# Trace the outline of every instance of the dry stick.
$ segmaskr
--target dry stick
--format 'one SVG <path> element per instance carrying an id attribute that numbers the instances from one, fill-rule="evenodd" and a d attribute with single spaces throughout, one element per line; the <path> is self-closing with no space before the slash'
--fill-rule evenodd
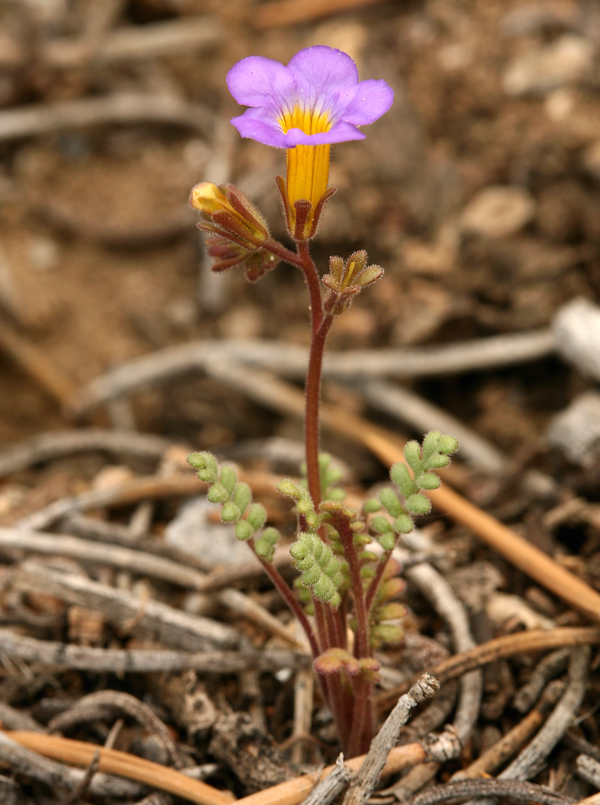
<path id="1" fill-rule="evenodd" d="M 466 611 L 444 578 L 435 569 L 428 565 L 419 565 L 406 571 L 406 575 L 409 581 L 415 584 L 449 625 L 457 652 L 464 652 L 476 647 L 471 635 Z M 480 669 L 465 674 L 462 679 L 460 695 L 453 727 L 459 743 L 463 746 L 468 739 L 479 714 L 483 683 L 483 678 Z"/>
<path id="2" fill-rule="evenodd" d="M 185 18 L 141 26 L 128 26 L 111 31 L 96 47 L 90 60 L 88 41 L 59 39 L 49 42 L 42 51 L 41 57 L 45 66 L 52 68 L 72 68 L 91 60 L 94 65 L 102 66 L 131 61 L 154 59 L 166 55 L 201 51 L 215 46 L 223 39 L 223 30 L 218 20 L 212 17 L 198 17 L 186 16 Z"/>
<path id="3" fill-rule="evenodd" d="M 575 713 L 582 701 L 585 694 L 591 651 L 589 646 L 579 646 L 573 650 L 569 666 L 568 685 L 561 699 L 541 730 L 514 762 L 499 775 L 500 779 L 524 780 L 538 772 L 541 764 L 571 726 Z"/>
<path id="4" fill-rule="evenodd" d="M 567 646 L 593 645 L 600 642 L 600 627 L 560 627 L 546 631 L 528 631 L 496 638 L 465 652 L 451 657 L 435 666 L 431 670 L 441 684 L 481 666 L 499 660 L 525 653 L 532 653 Z M 410 682 L 394 688 L 380 695 L 378 699 L 378 710 L 385 712 L 409 686 Z"/>
<path id="5" fill-rule="evenodd" d="M 0 111 L 0 143 L 25 137 L 36 136 L 72 129 L 111 124 L 165 123 L 193 129 L 204 135 L 209 132 L 214 116 L 210 111 L 196 104 L 189 103 L 171 94 L 118 93 L 97 98 L 90 98 L 46 104 L 33 105 L 13 110 Z"/>
<path id="6" fill-rule="evenodd" d="M 428 493 L 434 505 L 470 529 L 483 541 L 540 584 L 549 589 L 575 608 L 594 620 L 600 620 L 600 595 L 582 580 L 562 567 L 541 550 L 446 486 Z M 239 366 L 211 360 L 207 362 L 207 370 L 233 385 L 242 385 L 247 394 L 267 405 L 298 415 L 303 410 L 304 398 L 302 393 L 285 382 L 277 380 L 266 373 L 248 371 Z M 400 440 L 360 417 L 336 406 L 322 406 L 322 424 L 363 444 L 389 466 L 403 459 L 403 446 Z"/>
<path id="7" fill-rule="evenodd" d="M 205 574 L 184 565 L 137 550 L 113 545 L 103 545 L 62 534 L 41 534 L 37 532 L 27 532 L 20 529 L 6 529 L 0 527 L 0 548 L 13 548 L 45 555 L 67 556 L 85 563 L 92 562 L 126 570 L 136 574 L 160 579 L 175 585 L 196 590 L 204 589 Z M 296 647 L 299 645 L 289 633 L 283 624 L 262 606 L 237 590 L 230 589 L 221 591 L 217 596 L 220 603 Z"/>
<path id="8" fill-rule="evenodd" d="M 132 717 L 148 730 L 157 735 L 169 754 L 171 762 L 175 768 L 181 768 L 182 764 L 179 752 L 167 728 L 150 707 L 128 693 L 110 690 L 101 690 L 81 698 L 68 710 L 52 719 L 48 725 L 49 732 L 63 731 L 77 723 L 87 720 L 90 708 L 105 707 L 121 711 Z"/>
<path id="9" fill-rule="evenodd" d="M 182 19 L 144 25 L 123 27 L 104 34 L 102 41 L 90 43 L 89 31 L 79 39 L 56 38 L 44 44 L 39 57 L 45 69 L 70 69 L 87 65 L 91 61 L 95 65 L 106 65 L 132 61 L 151 59 L 175 53 L 201 51 L 218 44 L 222 37 L 222 29 L 215 17 L 186 17 Z M 11 40 L 6 40 L 0 54 L 0 67 L 13 68 L 24 67 L 29 56 Z"/>
<path id="10" fill-rule="evenodd" d="M 0 528 L 0 549 L 5 548 L 18 549 L 38 554 L 54 556 L 66 556 L 87 563 L 101 564 L 133 572 L 137 575 L 152 577 L 187 589 L 201 590 L 206 574 L 192 568 L 142 551 L 111 544 L 102 544 L 63 534 L 49 534 L 27 531 L 20 528 Z"/>
<path id="11" fill-rule="evenodd" d="M 466 768 L 454 774 L 451 780 L 455 781 L 467 778 L 472 778 L 492 774 L 499 768 L 525 744 L 542 724 L 551 708 L 555 705 L 564 690 L 563 682 L 556 680 L 549 684 L 536 707 L 511 730 Z"/>
<path id="12" fill-rule="evenodd" d="M 33 663 L 99 673 L 164 673 L 188 670 L 196 670 L 206 674 L 224 674 L 241 672 L 250 667 L 263 671 L 272 671 L 288 668 L 308 667 L 311 661 L 308 656 L 297 652 L 274 650 L 247 650 L 198 652 L 140 649 L 127 650 L 95 648 L 42 640 L 16 634 L 6 629 L 0 629 L 0 651 L 9 658 L 16 658 Z M 6 706 L 0 703 L 0 722 L 10 729 L 36 729 L 30 721 L 16 722 L 14 713 L 5 710 Z"/>
<path id="13" fill-rule="evenodd" d="M 212 356 L 270 370 L 280 376 L 303 380 L 306 370 L 307 356 L 304 348 L 277 341 L 224 339 L 226 340 L 194 342 L 164 349 L 122 364 L 95 379 L 77 393 L 71 402 L 71 409 L 76 415 L 83 416 L 99 405 L 121 396 L 187 373 L 194 369 L 201 370 Z M 343 379 L 389 376 L 399 378 L 406 378 L 455 373 L 531 361 L 555 352 L 556 339 L 550 329 L 531 332 L 497 336 L 444 346 L 407 349 L 353 350 L 342 352 L 329 352 L 324 358 L 323 377 Z"/>
<path id="14" fill-rule="evenodd" d="M 492 779 L 488 780 L 480 779 L 449 783 L 431 788 L 422 794 L 410 800 L 409 805 L 435 805 L 439 802 L 444 802 L 448 800 L 473 796 L 490 795 L 509 798 L 519 801 L 540 803 L 542 805 L 570 805 L 575 802 L 572 798 L 568 798 L 548 787 L 525 782 Z"/>
<path id="15" fill-rule="evenodd" d="M 253 15 L 252 20 L 254 27 L 262 29 L 304 22 L 356 8 L 372 5 L 382 0 L 274 0 L 258 8 Z"/>
<path id="16" fill-rule="evenodd" d="M 434 696 L 440 686 L 438 681 L 430 674 L 424 674 L 419 681 L 411 687 L 409 692 L 401 697 L 372 742 L 368 753 L 360 769 L 352 783 L 344 799 L 343 805 L 363 805 L 371 794 L 378 782 L 387 759 L 398 738 L 401 730 L 408 720 L 411 710 L 420 703 Z"/>
<path id="17" fill-rule="evenodd" d="M 91 429 L 69 430 L 46 433 L 0 451 L 0 477 L 5 477 L 38 464 L 74 454 L 97 451 L 118 457 L 130 457 L 157 462 L 174 443 L 170 440 L 151 434 L 90 428 Z"/>
<path id="18" fill-rule="evenodd" d="M 6 323 L 0 320 L 0 348 L 42 389 L 53 399 L 62 406 L 66 405 L 75 392 L 75 387 L 68 378 L 61 373 L 59 369 L 55 367 L 41 351 Z M 0 121 L 2 114 L 8 114 L 0 111 Z M 0 141 L 1 139 L 1 122 L 0 124 Z"/>
<path id="19" fill-rule="evenodd" d="M 63 573 L 28 560 L 22 564 L 14 578 L 15 589 L 26 592 L 35 591 L 55 596 L 68 603 L 101 612 L 109 622 L 122 627 L 125 622 L 131 622 L 133 632 L 173 647 L 195 651 L 200 651 L 217 648 L 234 648 L 239 642 L 239 634 L 230 627 L 203 617 L 195 616 L 156 601 L 144 600 L 138 596 L 93 581 L 85 577 L 69 573 Z"/>
<path id="20" fill-rule="evenodd" d="M 38 531 L 49 527 L 62 518 L 74 512 L 82 512 L 109 507 L 118 507 L 132 505 L 148 499 L 154 500 L 165 499 L 175 496 L 187 496 L 200 494 L 207 488 L 192 471 L 163 475 L 159 474 L 135 479 L 115 488 L 95 490 L 61 499 L 27 517 L 22 518 L 16 525 L 20 528 Z M 255 494 L 272 493 L 280 477 L 268 473 L 239 471 L 240 480 L 249 481 Z"/>
<path id="21" fill-rule="evenodd" d="M 600 788 L 600 763 L 596 760 L 588 755 L 582 754 L 577 757 L 576 762 L 576 770 L 578 775 L 597 788 Z"/>
<path id="22" fill-rule="evenodd" d="M 343 791 L 352 777 L 352 771 L 344 762 L 343 754 L 339 754 L 335 766 L 332 772 L 318 783 L 304 800 L 302 805 L 331 805 L 334 801 Z"/>
<path id="23" fill-rule="evenodd" d="M 100 752 L 99 771 L 118 775 L 169 792 L 200 805 L 231 805 L 232 799 L 229 795 L 202 782 L 188 777 L 177 771 L 127 753 L 112 749 L 108 749 L 83 742 L 41 734 L 17 731 L 4 733 L 0 732 L 0 742 L 17 742 L 33 752 L 28 753 L 40 760 L 38 753 L 49 758 L 60 759 L 69 764 L 87 766 L 91 761 L 96 751 Z M 62 779 L 58 777 L 57 784 Z"/>
<path id="24" fill-rule="evenodd" d="M 564 670 L 567 665 L 570 654 L 570 649 L 563 648 L 553 652 L 539 662 L 527 683 L 515 694 L 512 705 L 519 713 L 524 714 L 528 712 L 537 700 L 548 681 Z"/>

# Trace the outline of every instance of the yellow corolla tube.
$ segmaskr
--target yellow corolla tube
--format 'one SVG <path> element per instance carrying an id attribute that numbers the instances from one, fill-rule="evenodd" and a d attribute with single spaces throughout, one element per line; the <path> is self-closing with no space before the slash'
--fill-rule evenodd
<path id="1" fill-rule="evenodd" d="M 329 177 L 330 143 L 320 145 L 298 145 L 287 149 L 287 169 L 286 192 L 289 208 L 288 212 L 290 231 L 295 232 L 295 202 L 304 200 L 311 204 L 311 209 L 304 225 L 304 231 L 301 236 L 308 237 L 312 229 L 314 213 L 318 203 L 327 190 Z M 315 110 L 304 110 L 296 105 L 293 110 L 282 115 L 280 121 L 283 131 L 287 133 L 291 129 L 299 129 L 308 135 L 327 132 L 330 127 L 329 113 L 320 113 Z"/>

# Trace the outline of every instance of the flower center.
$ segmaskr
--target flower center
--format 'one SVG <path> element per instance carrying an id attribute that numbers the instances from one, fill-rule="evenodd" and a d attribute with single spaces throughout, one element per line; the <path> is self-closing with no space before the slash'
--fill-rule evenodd
<path id="1" fill-rule="evenodd" d="M 328 111 L 319 111 L 314 108 L 303 108 L 297 103 L 292 110 L 286 110 L 279 116 L 279 122 L 284 133 L 293 128 L 297 128 L 309 135 L 326 132 L 331 128 L 331 123 L 330 116 Z"/>

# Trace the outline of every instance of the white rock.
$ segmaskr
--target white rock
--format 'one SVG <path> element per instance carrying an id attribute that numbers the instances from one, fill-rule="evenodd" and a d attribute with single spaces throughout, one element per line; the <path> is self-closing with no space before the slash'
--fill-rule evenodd
<path id="1" fill-rule="evenodd" d="M 511 236 L 519 232 L 534 218 L 536 210 L 535 201 L 530 193 L 524 188 L 509 186 L 491 186 L 484 189 L 472 199 L 463 211 L 461 218 L 461 230 L 491 238 L 502 238 Z"/>
<path id="2" fill-rule="evenodd" d="M 552 43 L 517 56 L 508 67 L 503 78 L 503 86 L 506 93 L 515 96 L 531 94 L 542 94 L 567 85 L 576 84 L 592 74 L 594 53 L 593 44 L 582 37 L 571 34 L 564 34 Z"/>
<path id="3" fill-rule="evenodd" d="M 181 550 L 190 553 L 210 565 L 232 565 L 245 563 L 253 560 L 253 554 L 246 544 L 236 539 L 233 526 L 210 521 L 210 517 L 218 510 L 217 506 L 211 503 L 204 497 L 197 497 L 183 505 L 175 519 L 170 522 L 165 531 L 165 538 L 168 543 Z"/>
<path id="4" fill-rule="evenodd" d="M 552 419 L 546 435 L 547 441 L 553 446 L 558 448 L 571 461 L 584 467 L 593 466 L 600 453 L 600 393 L 593 391 L 588 391 L 575 398 L 567 408 Z"/>

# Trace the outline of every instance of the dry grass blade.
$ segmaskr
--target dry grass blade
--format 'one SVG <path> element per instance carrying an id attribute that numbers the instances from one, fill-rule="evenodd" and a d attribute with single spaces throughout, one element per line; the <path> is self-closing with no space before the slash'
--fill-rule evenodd
<path id="1" fill-rule="evenodd" d="M 258 8 L 254 16 L 254 26 L 261 29 L 295 24 L 365 6 L 370 6 L 383 0 L 276 0 Z"/>
<path id="2" fill-rule="evenodd" d="M 11 738 L 22 745 L 47 757 L 78 766 L 89 766 L 96 752 L 100 753 L 98 771 L 122 776 L 160 789 L 184 798 L 199 805 L 230 805 L 233 800 L 230 796 L 200 781 L 189 778 L 175 770 L 118 750 L 104 748 L 78 741 L 36 733 L 19 731 L 5 733 Z"/>

